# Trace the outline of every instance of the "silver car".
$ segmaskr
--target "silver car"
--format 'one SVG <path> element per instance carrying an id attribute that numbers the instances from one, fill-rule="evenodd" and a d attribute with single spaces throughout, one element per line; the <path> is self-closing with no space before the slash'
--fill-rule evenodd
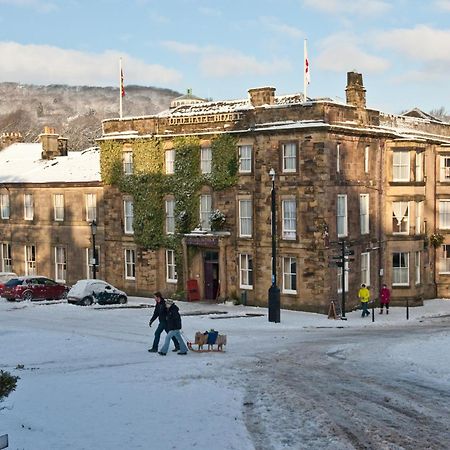
<path id="1" fill-rule="evenodd" d="M 105 304 L 111 304 L 116 303 L 123 304 L 127 303 L 127 294 L 108 283 L 102 280 L 94 279 L 84 279 L 76 282 L 69 291 L 67 295 L 67 300 L 69 303 L 87 306 L 94 304 L 92 303 Z"/>

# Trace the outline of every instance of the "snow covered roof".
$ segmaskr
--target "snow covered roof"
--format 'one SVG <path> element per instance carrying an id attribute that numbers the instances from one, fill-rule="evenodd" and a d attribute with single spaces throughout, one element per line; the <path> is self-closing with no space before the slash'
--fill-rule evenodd
<path id="1" fill-rule="evenodd" d="M 0 183 L 41 183 L 64 182 L 97 182 L 101 181 L 100 170 L 100 153 L 97 147 L 90 148 L 80 152 L 68 152 L 68 156 L 60 156 L 50 160 L 45 160 L 41 158 L 42 150 L 42 145 L 39 143 L 16 143 L 0 151 Z"/>
<path id="2" fill-rule="evenodd" d="M 438 122 L 442 122 L 442 120 L 430 114 L 425 112 L 418 108 L 414 108 L 400 115 L 407 117 L 410 117 L 424 119 Z"/>

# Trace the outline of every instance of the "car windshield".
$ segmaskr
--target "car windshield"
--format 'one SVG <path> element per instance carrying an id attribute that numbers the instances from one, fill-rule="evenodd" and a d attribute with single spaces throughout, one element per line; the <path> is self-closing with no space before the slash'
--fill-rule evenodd
<path id="1" fill-rule="evenodd" d="M 5 286 L 8 287 L 15 287 L 21 285 L 22 285 L 22 280 L 15 278 L 13 278 L 5 283 Z"/>

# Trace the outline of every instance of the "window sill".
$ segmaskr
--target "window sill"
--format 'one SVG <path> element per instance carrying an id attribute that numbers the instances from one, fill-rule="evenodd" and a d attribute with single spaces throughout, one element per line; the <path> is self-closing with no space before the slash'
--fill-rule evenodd
<path id="1" fill-rule="evenodd" d="M 248 290 L 252 291 L 253 290 L 253 286 L 245 285 L 240 285 L 240 289 Z"/>

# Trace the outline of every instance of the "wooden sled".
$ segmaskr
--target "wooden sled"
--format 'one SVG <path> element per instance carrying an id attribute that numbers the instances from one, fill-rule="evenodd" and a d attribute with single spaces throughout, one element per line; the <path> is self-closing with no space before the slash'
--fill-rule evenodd
<path id="1" fill-rule="evenodd" d="M 197 352 L 223 352 L 225 351 L 223 347 L 227 344 L 227 336 L 218 334 L 219 333 L 215 331 L 205 332 L 206 333 L 198 332 L 195 333 L 195 339 L 193 343 L 189 341 L 186 343 L 190 351 Z M 197 345 L 197 348 L 192 347 Z M 205 345 L 208 348 L 204 348 Z"/>

